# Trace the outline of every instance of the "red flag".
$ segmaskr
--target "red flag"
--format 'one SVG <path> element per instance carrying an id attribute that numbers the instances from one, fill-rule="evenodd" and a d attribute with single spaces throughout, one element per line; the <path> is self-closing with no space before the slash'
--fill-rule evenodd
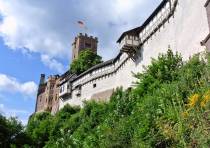
<path id="1" fill-rule="evenodd" d="M 85 26 L 84 22 L 80 21 L 76 22 L 78 23 L 80 27 L 84 27 Z"/>
<path id="2" fill-rule="evenodd" d="M 84 30 L 88 30 L 88 29 L 84 22 L 82 21 L 77 21 L 77 22 L 80 27 L 86 29 Z"/>

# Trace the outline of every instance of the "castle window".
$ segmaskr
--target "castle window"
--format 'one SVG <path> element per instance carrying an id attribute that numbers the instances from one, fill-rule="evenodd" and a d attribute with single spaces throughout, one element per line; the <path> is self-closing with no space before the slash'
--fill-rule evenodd
<path id="1" fill-rule="evenodd" d="M 87 48 L 91 48 L 91 44 L 89 43 L 85 43 L 85 47 Z"/>
<path id="2" fill-rule="evenodd" d="M 79 93 L 75 95 L 78 97 L 80 97 L 82 95 Z"/>
<path id="3" fill-rule="evenodd" d="M 93 84 L 93 88 L 96 88 L 96 84 L 97 83 Z"/>

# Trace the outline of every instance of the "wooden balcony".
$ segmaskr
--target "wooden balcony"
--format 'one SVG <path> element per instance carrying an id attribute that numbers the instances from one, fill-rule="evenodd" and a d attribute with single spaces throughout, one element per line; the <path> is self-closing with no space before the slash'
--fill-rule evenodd
<path id="1" fill-rule="evenodd" d="M 138 49 L 139 49 L 140 45 L 140 41 L 139 37 L 135 36 L 127 35 L 124 37 L 125 38 L 121 40 L 120 45 L 120 50 L 123 52 L 127 53 L 129 56 L 129 57 L 133 58 L 136 54 Z"/>
<path id="2" fill-rule="evenodd" d="M 67 96 L 71 95 L 72 91 L 71 90 L 71 84 L 68 83 L 70 82 L 67 82 L 65 83 L 60 86 L 59 97 L 61 98 L 65 98 Z"/>
<path id="3" fill-rule="evenodd" d="M 66 90 L 61 93 L 59 93 L 59 97 L 65 97 L 69 95 L 71 95 L 71 91 L 72 90 L 68 89 Z"/>

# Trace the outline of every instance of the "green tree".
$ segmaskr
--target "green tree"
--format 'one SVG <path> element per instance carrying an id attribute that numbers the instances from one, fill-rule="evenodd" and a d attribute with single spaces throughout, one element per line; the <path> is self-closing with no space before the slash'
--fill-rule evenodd
<path id="1" fill-rule="evenodd" d="M 50 132 L 52 128 L 53 125 L 52 124 L 53 119 L 51 114 L 47 112 L 42 112 L 44 113 L 38 113 L 32 116 L 29 121 L 27 127 L 27 132 L 29 136 L 30 134 L 36 147 L 43 147 L 47 141 L 48 141 L 50 136 Z"/>
<path id="2" fill-rule="evenodd" d="M 65 127 L 66 126 L 70 125 L 68 124 L 67 124 L 69 119 L 71 119 L 73 115 L 79 112 L 80 110 L 80 108 L 78 107 L 72 107 L 68 104 L 64 106 L 56 115 L 53 119 L 52 124 L 52 128 L 50 134 L 50 140 L 47 145 L 49 147 L 51 147 L 50 144 L 55 142 L 58 138 L 62 138 L 63 136 L 62 134 L 63 130 L 60 129 L 64 129 L 64 131 L 66 131 L 69 129 L 66 130 Z"/>
<path id="3" fill-rule="evenodd" d="M 8 119 L 0 114 L 0 147 L 5 148 L 12 147 L 10 146 L 17 147 L 21 147 L 25 145 L 30 145 L 32 141 L 31 141 L 30 137 L 26 134 L 24 130 L 24 126 L 16 119 L 18 118 L 12 117 L 11 117 Z"/>
<path id="4" fill-rule="evenodd" d="M 93 52 L 89 49 L 86 49 L 80 53 L 78 59 L 76 59 L 71 63 L 70 67 L 70 71 L 73 73 L 77 74 L 81 74 L 83 72 L 96 65 L 103 62 L 101 57 L 95 53 Z"/>

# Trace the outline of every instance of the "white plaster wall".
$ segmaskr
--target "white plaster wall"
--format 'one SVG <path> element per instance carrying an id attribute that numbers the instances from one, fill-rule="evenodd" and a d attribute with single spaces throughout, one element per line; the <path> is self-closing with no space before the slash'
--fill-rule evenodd
<path id="1" fill-rule="evenodd" d="M 177 51 L 182 54 L 184 60 L 187 60 L 191 56 L 196 53 L 204 51 L 205 47 L 201 46 L 200 43 L 206 36 L 209 32 L 207 17 L 205 8 L 204 7 L 206 0 L 179 0 L 174 16 L 170 18 L 169 22 L 165 23 L 164 27 L 161 27 L 159 31 L 154 34 L 143 46 L 141 50 L 143 50 L 142 55 L 143 59 L 139 59 L 139 63 L 134 63 L 131 59 L 129 64 L 126 64 L 130 67 L 125 67 L 123 71 L 119 74 L 118 79 L 118 84 L 125 87 L 129 85 L 127 84 L 132 84 L 132 81 L 135 81 L 135 78 L 131 76 L 130 72 L 132 71 L 136 73 L 138 72 L 142 72 L 143 68 L 143 65 L 147 65 L 151 63 L 151 58 L 158 58 L 159 53 L 163 53 L 167 51 L 169 44 L 173 51 Z"/>
<path id="2" fill-rule="evenodd" d="M 59 103 L 59 110 L 63 108 L 66 104 L 70 104 L 72 106 L 82 106 L 83 104 L 83 103 L 80 98 L 74 97 L 75 98 L 70 98 L 69 96 L 69 98 L 65 100 L 61 100 L 60 98 Z"/>
<path id="3" fill-rule="evenodd" d="M 81 105 L 83 100 L 88 100 L 93 94 L 121 86 L 123 86 L 125 89 L 132 86 L 132 82 L 135 82 L 135 78 L 133 76 L 131 72 L 137 73 L 143 71 L 143 66 L 150 64 L 152 58 L 156 58 L 159 53 L 163 53 L 167 51 L 169 44 L 173 51 L 177 51 L 182 54 L 185 61 L 192 55 L 196 53 L 204 51 L 205 48 L 200 45 L 200 43 L 206 36 L 209 32 L 208 23 L 206 13 L 204 6 L 206 0 L 179 0 L 174 16 L 170 18 L 169 22 L 167 22 L 161 27 L 159 31 L 158 31 L 143 45 L 141 50 L 142 56 L 135 62 L 130 59 L 117 71 L 117 73 L 105 78 L 102 78 L 96 81 L 87 84 L 82 86 L 82 93 L 81 97 L 77 98 L 73 91 L 73 97 L 65 102 L 61 102 L 60 107 L 62 108 L 64 104 L 68 103 L 72 105 Z M 96 88 L 92 88 L 94 83 L 96 83 Z"/>
<path id="4" fill-rule="evenodd" d="M 102 78 L 101 78 L 97 80 L 94 80 L 82 86 L 81 90 L 81 96 L 79 97 L 76 96 L 76 91 L 73 91 L 72 96 L 72 98 L 70 98 L 64 101 L 62 100 L 60 100 L 60 105 L 59 107 L 60 109 L 68 103 L 69 104 L 73 106 L 82 106 L 83 102 L 83 101 L 88 100 L 90 99 L 92 95 L 98 92 L 100 92 L 117 87 L 118 84 L 114 81 L 116 81 L 116 73 L 113 74 Z M 94 88 L 93 89 L 93 84 L 96 84 L 96 87 Z"/>
<path id="5" fill-rule="evenodd" d="M 134 79 L 133 80 L 133 76 L 132 72 L 136 70 L 134 70 L 134 65 L 135 65 L 132 59 L 129 59 L 117 72 L 116 82 L 114 82 L 118 85 L 116 85 L 117 87 L 121 86 L 125 89 L 132 86 L 132 83 Z"/>
<path id="6" fill-rule="evenodd" d="M 109 76 L 103 77 L 97 80 L 95 80 L 87 84 L 82 87 L 82 92 L 81 99 L 84 100 L 84 99 L 89 100 L 93 94 L 107 90 L 114 88 L 117 84 L 115 82 L 116 78 L 116 74 L 115 73 Z M 96 87 L 94 88 L 93 89 L 93 84 L 96 84 Z"/>

